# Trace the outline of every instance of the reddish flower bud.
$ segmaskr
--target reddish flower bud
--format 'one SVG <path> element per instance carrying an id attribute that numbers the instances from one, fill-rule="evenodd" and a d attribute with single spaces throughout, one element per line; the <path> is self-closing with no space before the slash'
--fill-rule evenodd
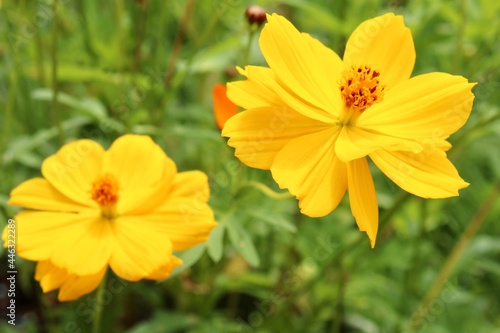
<path id="1" fill-rule="evenodd" d="M 247 8 L 245 12 L 245 15 L 250 25 L 256 24 L 259 27 L 265 22 L 266 18 L 266 14 L 265 9 L 259 6 L 253 5 Z"/>
<path id="2" fill-rule="evenodd" d="M 231 79 L 232 79 L 238 75 L 238 71 L 237 71 L 235 66 L 231 66 L 226 68 L 225 73 L 226 78 Z"/>

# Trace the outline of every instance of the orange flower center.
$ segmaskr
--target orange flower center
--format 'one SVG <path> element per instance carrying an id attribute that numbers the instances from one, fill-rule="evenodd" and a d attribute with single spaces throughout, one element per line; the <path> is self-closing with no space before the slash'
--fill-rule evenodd
<path id="1" fill-rule="evenodd" d="M 356 109 L 360 111 L 363 111 L 372 105 L 382 101 L 384 94 L 384 87 L 380 83 L 380 72 L 373 69 L 366 65 L 358 67 L 353 66 L 345 71 L 340 82 L 340 90 L 346 106 L 349 109 Z"/>
<path id="2" fill-rule="evenodd" d="M 94 201 L 98 203 L 101 209 L 102 217 L 112 219 L 117 216 L 116 209 L 116 204 L 119 198 L 118 191 L 119 193 L 119 186 L 117 181 L 111 174 L 107 174 L 95 180 L 92 186 L 91 192 L 91 197 Z"/>

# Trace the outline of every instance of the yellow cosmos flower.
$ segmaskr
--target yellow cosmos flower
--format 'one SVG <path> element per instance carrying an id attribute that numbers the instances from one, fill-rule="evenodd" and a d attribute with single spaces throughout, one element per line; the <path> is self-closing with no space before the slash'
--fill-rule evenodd
<path id="1" fill-rule="evenodd" d="M 230 138 L 228 144 L 236 149 L 235 155 L 244 163 L 252 167 L 271 170 L 273 177 L 281 188 L 287 188 L 298 199 L 301 212 L 312 217 L 324 216 L 336 208 L 347 190 L 352 212 L 361 231 L 365 231 L 374 247 L 378 226 L 378 205 L 374 186 L 366 157 L 367 155 L 389 178 L 406 191 L 424 198 L 441 198 L 458 195 L 458 190 L 468 186 L 460 177 L 445 153 L 451 146 L 446 139 L 465 123 L 470 113 L 474 96 L 471 92 L 472 84 L 462 77 L 436 72 L 410 78 L 415 60 L 415 52 L 411 33 L 404 25 L 403 18 L 390 13 L 363 22 L 352 34 L 347 43 L 343 60 L 334 52 L 309 35 L 297 31 L 291 23 L 279 15 L 268 16 L 268 22 L 262 32 L 259 41 L 262 52 L 270 68 L 251 66 L 239 70 L 248 80 L 228 83 L 228 96 L 233 102 L 247 110 L 232 117 L 225 125 L 222 135 Z"/>
<path id="2" fill-rule="evenodd" d="M 109 266 L 117 276 L 130 281 L 145 279 L 162 279 L 168 277 L 174 268 L 182 263 L 171 252 L 185 249 L 205 241 L 215 224 L 213 212 L 207 204 L 209 193 L 207 176 L 199 171 L 177 172 L 175 164 L 149 136 L 126 135 L 117 139 L 107 151 L 92 140 L 79 140 L 64 146 L 54 155 L 46 159 L 42 165 L 43 178 L 34 178 L 23 183 L 12 191 L 8 204 L 31 209 L 20 213 L 15 217 L 17 229 L 17 254 L 29 260 L 38 261 L 35 278 L 39 281 L 44 292 L 59 289 L 58 299 L 62 301 L 73 300 L 94 290 L 99 284 Z M 5 243 L 7 236 L 7 227 L 2 235 Z"/>

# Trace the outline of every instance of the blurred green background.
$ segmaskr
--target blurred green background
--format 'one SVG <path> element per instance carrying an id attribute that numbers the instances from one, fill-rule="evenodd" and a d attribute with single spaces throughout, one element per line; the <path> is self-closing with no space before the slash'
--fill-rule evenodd
<path id="1" fill-rule="evenodd" d="M 177 163 L 179 170 L 203 169 L 210 177 L 212 206 L 219 224 L 206 243 L 179 254 L 186 264 L 167 281 L 130 283 L 116 280 L 106 300 L 103 332 L 367 332 L 447 332 L 500 333 L 500 207 L 498 196 L 500 169 L 500 2 L 494 0 L 350 1 L 319 0 L 249 1 L 241 0 L 199 1 L 109 1 L 57 0 L 57 15 L 53 15 L 53 1 L 0 1 L 0 154 L 1 170 L 0 195 L 0 227 L 18 211 L 6 204 L 10 191 L 22 181 L 40 174 L 41 162 L 60 148 L 62 143 L 81 138 L 94 139 L 106 147 L 122 133 L 150 134 Z M 299 214 L 296 200 L 277 188 L 269 172 L 247 168 L 236 159 L 214 123 L 211 92 L 214 83 L 236 80 L 234 65 L 244 66 L 247 48 L 249 64 L 266 65 L 255 38 L 251 39 L 244 11 L 252 3 L 286 16 L 300 30 L 309 33 L 340 54 L 351 31 L 364 20 L 389 11 L 403 15 L 415 41 L 417 60 L 414 75 L 435 71 L 461 75 L 476 83 L 474 106 L 469 122 L 450 139 L 454 147 L 448 154 L 464 179 L 472 184 L 453 199 L 425 200 L 406 194 L 373 167 L 382 224 L 375 249 L 371 249 L 366 235 L 358 231 L 346 200 L 325 218 L 313 219 Z M 13 327 L 1 319 L 0 332 L 88 332 L 93 317 L 94 293 L 68 303 L 58 303 L 56 293 L 43 294 L 34 279 L 34 263 L 18 258 L 17 325 Z M 0 272 L 0 306 L 6 309 L 6 271 Z M 54 81 L 60 94 L 54 102 Z M 3 250 L 2 268 L 8 259 Z"/>

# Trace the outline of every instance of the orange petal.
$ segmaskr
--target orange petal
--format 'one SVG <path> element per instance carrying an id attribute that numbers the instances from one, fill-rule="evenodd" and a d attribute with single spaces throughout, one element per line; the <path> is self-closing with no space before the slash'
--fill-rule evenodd
<path id="1" fill-rule="evenodd" d="M 227 96 L 227 89 L 225 84 L 217 83 L 219 84 L 214 85 L 212 92 L 213 100 L 214 113 L 217 126 L 221 131 L 228 119 L 237 114 L 238 108 L 233 102 L 231 102 Z"/>

